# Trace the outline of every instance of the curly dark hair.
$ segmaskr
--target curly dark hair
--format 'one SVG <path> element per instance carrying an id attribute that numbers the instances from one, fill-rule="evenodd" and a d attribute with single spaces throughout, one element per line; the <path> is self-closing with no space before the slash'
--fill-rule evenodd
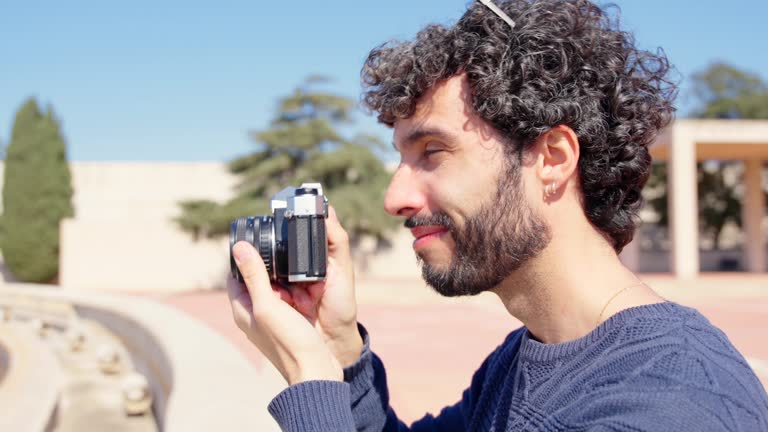
<path id="1" fill-rule="evenodd" d="M 413 116 L 419 97 L 440 81 L 465 72 L 468 79 L 474 111 L 516 146 L 518 156 L 539 137 L 555 126 L 567 125 L 576 132 L 580 145 L 579 175 L 583 206 L 589 221 L 610 241 L 617 253 L 632 240 L 642 202 L 641 191 L 650 174 L 651 160 L 648 147 L 673 118 L 676 86 L 669 77 L 671 67 L 663 51 L 649 52 L 636 48 L 633 35 L 620 29 L 618 15 L 612 16 L 588 0 L 501 0 L 496 4 L 516 22 L 514 29 L 482 4 L 474 3 L 454 26 L 430 25 L 419 32 L 413 41 L 386 43 L 372 50 L 362 69 L 364 107 L 378 113 L 378 121 L 392 126 L 397 120 Z"/>

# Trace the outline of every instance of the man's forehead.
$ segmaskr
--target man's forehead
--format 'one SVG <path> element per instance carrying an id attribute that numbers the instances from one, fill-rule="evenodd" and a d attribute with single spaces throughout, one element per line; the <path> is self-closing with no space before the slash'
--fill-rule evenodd
<path id="1" fill-rule="evenodd" d="M 394 140 L 393 144 L 397 150 L 401 145 L 410 143 L 416 139 L 426 135 L 433 135 L 447 137 L 455 135 L 471 120 L 471 111 L 469 103 L 469 87 L 465 75 L 459 75 L 440 82 L 424 94 L 418 101 L 413 115 L 408 118 L 396 121 L 394 125 Z"/>
<path id="2" fill-rule="evenodd" d="M 469 83 L 465 74 L 460 74 L 437 83 L 420 97 L 416 105 L 416 109 L 412 118 L 416 119 L 421 118 L 455 116 L 466 116 L 471 102 L 471 93 Z"/>

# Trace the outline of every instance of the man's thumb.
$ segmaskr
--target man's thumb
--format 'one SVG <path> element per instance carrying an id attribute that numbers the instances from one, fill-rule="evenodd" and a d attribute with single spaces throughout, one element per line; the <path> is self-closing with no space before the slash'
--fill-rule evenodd
<path id="1" fill-rule="evenodd" d="M 233 256 L 250 294 L 253 302 L 256 303 L 260 296 L 271 294 L 270 282 L 263 261 L 253 246 L 245 241 L 240 241 L 233 246 Z"/>

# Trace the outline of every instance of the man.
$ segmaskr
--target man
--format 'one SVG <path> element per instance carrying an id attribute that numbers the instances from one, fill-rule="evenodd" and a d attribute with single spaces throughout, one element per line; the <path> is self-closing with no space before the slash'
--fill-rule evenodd
<path id="1" fill-rule="evenodd" d="M 614 20 L 587 0 L 508 0 L 495 5 L 474 3 L 454 27 L 428 26 L 409 42 L 384 45 L 372 51 L 364 67 L 365 104 L 394 129 L 394 143 L 402 158 L 386 194 L 385 207 L 390 214 L 404 218 L 415 238 L 413 247 L 421 262 L 425 280 L 441 294 L 452 297 L 494 291 L 511 314 L 523 322 L 481 365 L 458 403 L 412 424 L 410 431 L 496 431 L 615 430 L 768 431 L 768 397 L 749 366 L 724 335 L 696 311 L 664 300 L 621 264 L 617 255 L 633 237 L 642 190 L 650 171 L 649 145 L 672 118 L 675 89 L 666 76 L 669 68 L 666 57 L 636 49 L 631 35 L 620 30 Z M 288 291 L 270 284 L 259 256 L 246 242 L 235 245 L 234 255 L 247 284 L 229 283 L 234 317 L 240 327 L 291 384 L 270 403 L 270 411 L 285 431 L 409 431 L 389 407 L 384 366 L 370 350 L 366 330 L 357 324 L 351 259 L 346 235 L 332 210 L 328 221 L 329 271 L 326 282 Z"/>

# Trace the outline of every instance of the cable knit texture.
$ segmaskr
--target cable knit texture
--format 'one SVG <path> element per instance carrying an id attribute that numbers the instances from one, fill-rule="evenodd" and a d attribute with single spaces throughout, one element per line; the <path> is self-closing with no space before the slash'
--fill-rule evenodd
<path id="1" fill-rule="evenodd" d="M 428 415 L 408 427 L 398 419 L 390 407 L 384 367 L 378 357 L 371 352 L 367 332 L 359 326 L 366 345 L 358 362 L 345 370 L 345 383 L 316 381 L 289 387 L 274 399 L 268 409 L 286 431 L 518 431 L 768 431 L 768 396 L 752 370 L 723 333 L 694 310 L 671 302 L 630 308 L 614 315 L 585 337 L 561 344 L 543 344 L 534 340 L 524 327 L 513 332 L 482 364 L 459 402 L 442 410 L 438 416 Z"/>

